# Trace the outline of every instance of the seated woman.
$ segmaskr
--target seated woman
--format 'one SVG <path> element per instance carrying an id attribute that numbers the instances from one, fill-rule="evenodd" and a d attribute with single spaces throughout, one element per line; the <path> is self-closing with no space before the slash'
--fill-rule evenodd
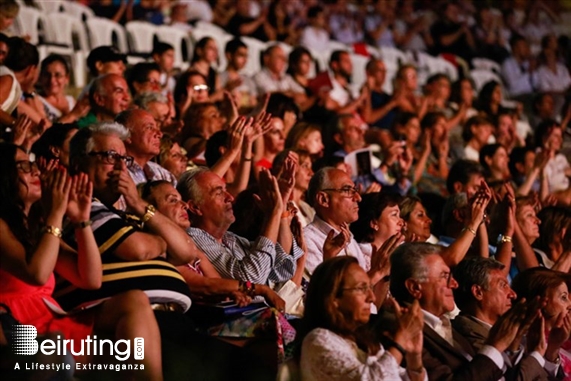
<path id="1" fill-rule="evenodd" d="M 40 70 L 39 83 L 41 89 L 39 98 L 44 106 L 45 112 L 48 119 L 53 122 L 58 121 L 62 123 L 68 123 L 76 121 L 85 115 L 88 110 L 88 103 L 77 104 L 74 98 L 66 93 L 70 78 L 70 71 L 68 63 L 64 57 L 53 53 L 42 61 Z"/>
<path id="2" fill-rule="evenodd" d="M 160 80 L 161 76 L 161 71 L 159 65 L 153 62 L 142 62 L 133 66 L 129 71 L 127 75 L 127 81 L 133 98 L 141 94 L 148 92 L 161 92 L 161 84 Z"/>
<path id="3" fill-rule="evenodd" d="M 414 178 L 418 192 L 423 192 L 434 193 L 442 195 L 447 193 L 446 186 L 446 180 L 448 176 L 450 160 L 448 155 L 450 150 L 449 137 L 446 127 L 446 118 L 444 113 L 440 112 L 430 112 L 425 115 L 421 122 L 421 126 L 423 133 L 421 152 L 420 157 L 414 169 Z"/>
<path id="4" fill-rule="evenodd" d="M 438 238 L 432 234 L 430 229 L 432 221 L 428 216 L 426 210 L 423 205 L 421 199 L 415 196 L 407 196 L 399 203 L 400 213 L 400 217 L 405 221 L 405 228 L 403 232 L 406 240 L 411 241 L 415 238 L 422 242 L 427 242 L 435 244 L 438 243 Z"/>
<path id="5" fill-rule="evenodd" d="M 314 159 L 322 157 L 324 148 L 321 131 L 320 127 L 318 125 L 305 122 L 299 122 L 291 129 L 287 135 L 285 143 L 285 148 L 294 150 L 299 149 L 307 151 Z"/>
<path id="6" fill-rule="evenodd" d="M 187 152 L 187 157 L 191 160 L 196 161 L 196 164 L 205 164 L 204 154 L 206 147 L 206 143 L 213 134 L 221 130 L 226 122 L 226 118 L 221 115 L 215 104 L 207 102 L 205 103 L 198 103 L 194 104 L 189 108 L 184 117 L 184 126 L 179 136 L 179 143 Z"/>
<path id="7" fill-rule="evenodd" d="M 54 271 L 78 287 L 98 290 L 102 281 L 102 270 L 101 257 L 90 224 L 92 185 L 85 174 L 69 178 L 65 170 L 57 169 L 45 175 L 44 190 L 40 185 L 40 173 L 35 162 L 31 162 L 28 153 L 13 144 L 0 143 L 0 161 L 5 166 L 0 175 L 0 254 L 2 265 L 0 272 L 0 302 L 8 306 L 17 320 L 24 324 L 34 325 L 40 334 L 59 331 L 68 339 L 75 339 L 74 346 L 94 332 L 114 335 L 116 339 L 133 340 L 138 337 L 145 338 L 144 371 L 141 375 L 144 379 L 162 380 L 161 349 L 159 330 L 147 297 L 139 290 L 129 291 L 106 300 L 90 309 L 71 315 L 62 316 L 55 309 L 62 309 L 52 297 L 55 284 Z M 62 243 L 61 236 L 64 216 L 74 227 L 74 233 L 78 244 L 77 251 Z M 39 211 L 41 198 L 47 213 L 43 219 Z M 75 352 L 81 347 L 75 346 Z"/>
<path id="8" fill-rule="evenodd" d="M 395 304 L 398 326 L 391 340 L 392 344 L 387 349 L 374 339 L 378 335 L 366 329 L 370 318 L 370 308 L 375 299 L 367 274 L 359 265 L 356 259 L 350 256 L 341 256 L 324 261 L 315 269 L 308 288 L 305 314 L 302 321 L 303 327 L 300 367 L 302 381 L 366 380 L 426 380 L 426 373 L 422 361 L 422 338 L 423 316 L 417 301 L 403 314 Z M 406 359 L 406 369 L 399 366 Z"/>
<path id="9" fill-rule="evenodd" d="M 37 142 L 32 146 L 32 150 L 35 154 L 38 162 L 42 161 L 47 164 L 51 160 L 57 160 L 61 166 L 68 168 L 69 164 L 70 142 L 73 137 L 78 132 L 78 127 L 75 123 L 65 124 L 56 123 L 52 127 L 45 131 Z"/>
<path id="10" fill-rule="evenodd" d="M 216 41 L 210 37 L 204 37 L 195 44 L 190 70 L 195 71 L 203 75 L 206 79 L 206 84 L 208 87 L 208 91 L 209 101 L 214 102 L 221 101 L 224 96 L 219 75 L 213 67 L 213 65 L 218 65 L 218 49 Z"/>
<path id="11" fill-rule="evenodd" d="M 553 194 L 562 204 L 571 205 L 571 165 L 564 154 L 560 153 L 563 143 L 563 129 L 561 125 L 553 120 L 548 120 L 541 123 L 537 128 L 535 134 L 535 144 L 537 148 L 549 158 L 545 167 L 545 176 L 547 177 L 549 188 L 549 193 Z"/>
<path id="12" fill-rule="evenodd" d="M 505 148 L 501 144 L 495 143 L 497 144 L 490 144 L 483 146 L 480 152 L 480 163 L 484 170 L 486 181 L 490 187 L 490 188 L 495 189 L 501 188 L 506 181 L 510 179 L 510 172 L 508 166 L 509 157 Z"/>
<path id="13" fill-rule="evenodd" d="M 155 157 L 156 162 L 173 174 L 178 181 L 179 177 L 187 170 L 188 160 L 184 154 L 179 144 L 168 135 L 165 133 L 161 139 L 160 150 L 159 155 Z"/>
<path id="14" fill-rule="evenodd" d="M 545 360 L 551 363 L 552 368 L 558 369 L 554 364 L 560 364 L 557 376 L 558 379 L 569 379 L 571 375 L 571 343 L 569 339 L 571 332 L 571 301 L 569 297 L 569 287 L 571 287 L 571 279 L 569 274 L 540 267 L 536 267 L 523 271 L 516 276 L 511 285 L 512 289 L 517 295 L 518 299 L 532 300 L 538 297 L 543 298 L 545 304 L 537 321 L 530 329 L 528 335 L 545 335 L 546 349 L 544 356 Z M 550 374 L 553 378 L 556 374 Z"/>
<path id="15" fill-rule="evenodd" d="M 196 71 L 187 71 L 180 76 L 177 81 L 174 89 L 173 96 L 178 118 L 183 119 L 186 113 L 191 104 L 195 104 L 208 102 L 209 98 L 209 87 L 206 78 L 200 73 Z"/>

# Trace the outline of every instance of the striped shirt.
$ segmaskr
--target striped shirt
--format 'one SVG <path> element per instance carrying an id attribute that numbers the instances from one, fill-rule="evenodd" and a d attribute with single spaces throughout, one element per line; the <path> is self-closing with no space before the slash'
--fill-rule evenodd
<path id="1" fill-rule="evenodd" d="M 284 282 L 292 278 L 297 268 L 297 259 L 304 255 L 294 239 L 292 250 L 292 255 L 286 253 L 279 243 L 274 244 L 270 239 L 260 235 L 256 240 L 252 242 L 231 232 L 227 231 L 220 242 L 204 230 L 191 227 L 186 231 L 191 236 L 198 248 L 204 252 L 222 277 L 229 278 L 261 284 L 266 284 L 270 281 L 275 282 Z"/>
<path id="2" fill-rule="evenodd" d="M 142 231 L 139 226 L 140 221 L 137 217 L 108 207 L 96 199 L 93 199 L 91 212 L 92 228 L 102 258 L 103 278 L 101 288 L 96 290 L 85 290 L 77 287 L 65 280 L 58 281 L 54 296 L 65 310 L 70 310 L 94 301 L 103 300 L 132 289 L 139 289 L 144 291 L 152 303 L 178 303 L 186 312 L 191 304 L 189 288 L 184 279 L 175 267 L 164 259 L 159 257 L 150 260 L 140 261 L 128 261 L 118 257 L 114 253 L 117 247 L 127 239 L 131 234 Z M 66 243 L 75 248 L 76 244 L 73 226 L 68 225 L 64 230 L 63 238 Z"/>

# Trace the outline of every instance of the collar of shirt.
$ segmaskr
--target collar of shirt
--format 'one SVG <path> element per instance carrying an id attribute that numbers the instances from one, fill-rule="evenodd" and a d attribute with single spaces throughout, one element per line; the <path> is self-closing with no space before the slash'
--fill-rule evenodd
<path id="1" fill-rule="evenodd" d="M 222 238 L 222 242 L 220 242 L 208 232 L 202 229 L 190 226 L 186 231 L 189 236 L 196 235 L 201 235 L 219 244 L 221 244 L 229 248 L 233 248 L 236 238 L 231 232 L 227 231 L 224 234 Z"/>
<path id="2" fill-rule="evenodd" d="M 442 322 L 440 318 L 427 311 L 423 309 L 421 310 L 424 316 L 424 320 L 425 324 L 426 324 L 435 331 L 439 332 L 442 326 Z"/>
<path id="3" fill-rule="evenodd" d="M 322 219 L 317 215 L 316 214 L 313 221 L 313 225 L 320 231 L 324 234 L 327 235 L 332 228 L 336 234 L 341 233 Z M 352 233 L 350 233 L 350 241 L 352 241 L 353 237 Z"/>

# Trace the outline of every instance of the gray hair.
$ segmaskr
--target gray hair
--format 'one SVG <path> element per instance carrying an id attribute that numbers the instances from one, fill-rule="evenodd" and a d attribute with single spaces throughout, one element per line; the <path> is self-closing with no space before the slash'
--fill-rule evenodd
<path id="1" fill-rule="evenodd" d="M 196 203 L 199 203 L 202 199 L 202 191 L 196 179 L 198 175 L 208 172 L 211 172 L 209 168 L 202 166 L 187 171 L 182 174 L 178 182 L 176 189 L 181 195 L 182 200 L 186 202 L 191 200 Z"/>
<path id="2" fill-rule="evenodd" d="M 452 221 L 454 220 L 454 211 L 465 207 L 468 205 L 468 201 L 466 193 L 457 193 L 459 194 L 452 195 L 448 197 L 442 211 L 442 226 L 445 227 Z"/>
<path id="3" fill-rule="evenodd" d="M 474 257 L 472 258 L 465 259 L 459 263 L 453 271 L 454 277 L 458 283 L 458 288 L 454 290 L 454 296 L 460 309 L 464 309 L 469 303 L 474 301 L 474 298 L 471 289 L 473 285 L 477 285 L 486 290 L 490 289 L 489 279 L 490 272 L 494 270 L 503 270 L 506 266 L 493 258 Z"/>
<path id="4" fill-rule="evenodd" d="M 145 92 L 138 95 L 134 98 L 133 103 L 140 108 L 146 110 L 148 109 L 148 105 L 153 102 L 168 104 L 168 98 L 164 94 L 157 92 Z"/>
<path id="5" fill-rule="evenodd" d="M 315 200 L 317 193 L 323 189 L 331 188 L 332 186 L 329 174 L 331 171 L 337 169 L 333 167 L 323 167 L 314 174 L 309 183 L 307 193 L 307 201 L 311 206 L 315 207 Z"/>
<path id="6" fill-rule="evenodd" d="M 93 124 L 85 128 L 79 129 L 70 142 L 70 167 L 72 172 L 82 170 L 84 160 L 89 153 L 93 151 L 95 145 L 94 138 L 95 135 L 116 136 L 123 141 L 129 138 L 130 134 L 129 130 L 119 123 L 113 122 L 100 122 L 102 123 Z"/>
<path id="7" fill-rule="evenodd" d="M 406 288 L 405 281 L 408 279 L 424 280 L 428 275 L 428 269 L 426 263 L 426 257 L 436 254 L 440 255 L 442 252 L 442 246 L 423 242 L 416 242 L 412 243 L 405 243 L 396 248 L 390 257 L 391 264 L 390 287 L 390 291 L 393 297 L 400 303 L 412 301 L 412 297 Z"/>

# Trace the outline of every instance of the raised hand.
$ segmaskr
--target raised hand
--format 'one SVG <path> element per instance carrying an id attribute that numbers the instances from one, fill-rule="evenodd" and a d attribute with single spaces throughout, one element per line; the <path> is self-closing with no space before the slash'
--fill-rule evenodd
<path id="1" fill-rule="evenodd" d="M 81 173 L 72 177 L 71 188 L 70 190 L 66 214 L 69 219 L 74 223 L 86 221 L 90 219 L 92 192 L 93 189 L 92 184 L 86 173 Z"/>
<path id="2" fill-rule="evenodd" d="M 298 168 L 298 164 L 297 155 L 291 151 L 286 158 L 283 166 L 278 177 L 278 182 L 284 205 L 289 201 L 295 185 L 295 176 Z"/>
<path id="3" fill-rule="evenodd" d="M 55 213 L 58 218 L 62 218 L 66 211 L 68 204 L 68 199 L 71 186 L 71 178 L 67 175 L 67 171 L 63 168 L 59 168 L 50 172 L 44 179 L 42 183 L 42 200 L 49 214 Z"/>
<path id="4" fill-rule="evenodd" d="M 135 209 L 141 200 L 135 184 L 131 177 L 127 168 L 123 161 L 118 161 L 113 170 L 110 174 L 109 182 L 110 182 L 114 191 L 121 194 L 123 196 L 128 207 Z"/>
<path id="5" fill-rule="evenodd" d="M 230 104 L 231 108 L 231 114 L 229 120 L 229 125 L 233 125 L 239 117 L 239 108 L 236 102 L 236 101 L 232 95 L 229 91 L 224 91 L 224 100 Z"/>
<path id="6" fill-rule="evenodd" d="M 323 259 L 325 260 L 337 256 L 341 250 L 342 250 L 350 243 L 351 234 L 349 230 L 349 226 L 347 223 L 343 223 L 340 227 L 340 233 L 336 235 L 333 229 L 330 230 L 324 242 L 323 249 Z"/>
<path id="7" fill-rule="evenodd" d="M 271 119 L 272 119 L 272 115 L 263 111 L 256 115 L 252 124 L 250 128 L 246 131 L 245 138 L 245 143 L 252 143 L 261 136 L 271 130 L 272 126 Z"/>
<path id="8" fill-rule="evenodd" d="M 547 347 L 547 342 L 545 334 L 545 320 L 541 312 L 538 317 L 534 320 L 528 331 L 526 338 L 527 338 L 527 351 L 530 353 L 536 350 L 541 356 L 545 356 L 546 351 Z"/>
<path id="9" fill-rule="evenodd" d="M 281 214 L 283 210 L 284 206 L 283 200 L 279 188 L 278 181 L 267 169 L 263 169 L 260 173 L 259 182 L 259 194 L 254 196 L 256 199 L 259 206 L 266 216 L 279 212 Z"/>
<path id="10" fill-rule="evenodd" d="M 482 222 L 484 222 L 485 214 L 486 209 L 489 203 L 492 198 L 492 193 L 487 185 L 483 179 L 480 188 L 475 195 L 471 198 L 470 202 L 471 206 L 471 223 L 478 225 Z"/>
<path id="11" fill-rule="evenodd" d="M 515 339 L 520 327 L 525 319 L 526 315 L 526 306 L 525 299 L 523 299 L 507 312 L 499 318 L 497 322 L 492 327 L 489 333 L 486 343 L 494 347 L 501 352 L 505 351 Z"/>
<path id="12" fill-rule="evenodd" d="M 571 332 L 571 313 L 561 312 L 558 316 L 555 324 L 549 333 L 547 341 L 548 341 L 548 346 L 551 347 L 558 348 L 569 339 Z"/>
<path id="13" fill-rule="evenodd" d="M 384 276 L 389 275 L 390 271 L 390 256 L 393 251 L 403 242 L 404 236 L 403 234 L 399 232 L 392 236 L 383 243 L 378 250 L 373 244 L 373 249 L 371 259 L 371 270 L 377 273 L 379 279 L 373 279 L 372 282 L 374 284 Z"/>
<path id="14" fill-rule="evenodd" d="M 416 298 L 408 308 L 401 308 L 395 300 L 391 299 L 398 324 L 393 340 L 405 349 L 407 353 L 422 354 L 422 331 L 424 323 L 423 315 L 418 301 Z"/>
<path id="15" fill-rule="evenodd" d="M 246 131 L 249 129 L 254 119 L 243 117 L 238 117 L 228 130 L 228 148 L 230 151 L 234 151 L 238 152 L 242 145 Z"/>

